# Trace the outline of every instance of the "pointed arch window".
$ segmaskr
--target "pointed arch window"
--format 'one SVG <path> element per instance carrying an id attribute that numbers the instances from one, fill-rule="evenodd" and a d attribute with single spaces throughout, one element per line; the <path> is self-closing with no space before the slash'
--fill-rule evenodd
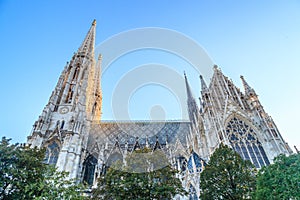
<path id="1" fill-rule="evenodd" d="M 76 81 L 78 77 L 80 68 L 79 63 L 75 69 L 73 76 L 72 81 Z"/>
<path id="2" fill-rule="evenodd" d="M 69 88 L 66 98 L 65 103 L 71 103 L 72 101 L 73 96 L 75 91 L 75 85 L 73 84 L 72 83 L 69 87 Z"/>
<path id="3" fill-rule="evenodd" d="M 60 127 L 60 129 L 63 129 L 64 127 L 65 121 L 63 119 Z"/>
<path id="4" fill-rule="evenodd" d="M 97 106 L 97 102 L 95 102 L 92 108 L 92 115 L 94 115 L 96 111 Z"/>
<path id="5" fill-rule="evenodd" d="M 95 176 L 96 164 L 97 166 L 98 161 L 93 155 L 89 155 L 85 161 L 84 164 L 84 171 L 83 182 L 85 182 L 89 185 L 92 186 L 94 182 Z"/>
<path id="6" fill-rule="evenodd" d="M 198 173 L 202 172 L 203 165 L 204 163 L 203 159 L 200 158 L 199 155 L 194 152 L 193 152 L 188 161 L 187 166 L 190 173 L 196 172 Z M 197 171 L 194 171 L 194 167 L 195 169 Z"/>
<path id="7" fill-rule="evenodd" d="M 198 200 L 197 194 L 195 189 L 192 184 L 190 184 L 189 191 L 189 200 Z"/>
<path id="8" fill-rule="evenodd" d="M 177 162 L 176 162 L 178 170 L 181 170 L 179 171 L 184 172 L 187 168 L 187 161 L 185 157 L 181 156 L 177 157 Z"/>
<path id="9" fill-rule="evenodd" d="M 261 168 L 262 167 L 270 164 L 265 152 L 260 142 L 257 137 L 257 135 L 253 129 L 252 127 L 242 120 L 236 117 L 233 117 L 228 123 L 226 127 L 226 133 L 230 143 L 235 151 L 240 154 L 241 157 L 246 160 L 250 160 L 257 168 Z"/>
<path id="10" fill-rule="evenodd" d="M 59 144 L 58 146 L 57 142 L 53 142 L 47 146 L 45 156 L 44 162 L 47 164 L 54 165 L 57 163 L 58 158 L 60 149 L 59 148 Z"/>

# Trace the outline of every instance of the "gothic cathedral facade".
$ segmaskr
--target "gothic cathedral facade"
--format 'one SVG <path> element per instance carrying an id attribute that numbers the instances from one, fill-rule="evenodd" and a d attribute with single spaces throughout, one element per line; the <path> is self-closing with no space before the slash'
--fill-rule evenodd
<path id="1" fill-rule="evenodd" d="M 46 148 L 45 162 L 56 166 L 58 170 L 70 172 L 69 177 L 84 181 L 91 185 L 95 184 L 97 177 L 104 173 L 114 160 L 124 160 L 128 154 L 139 148 L 147 147 L 153 150 L 159 149 L 165 152 L 172 166 L 180 171 L 179 176 L 183 185 L 189 193 L 189 199 L 198 199 L 200 194 L 199 187 L 200 174 L 204 164 L 220 143 L 228 144 L 245 159 L 249 160 L 258 168 L 270 164 L 277 155 L 282 154 L 288 155 L 292 153 L 291 149 L 282 137 L 272 118 L 267 114 L 262 106 L 254 89 L 250 87 L 242 76 L 241 77 L 244 87 L 243 93 L 222 72 L 218 67 L 214 65 L 214 73 L 209 85 L 206 84 L 202 76 L 200 76 L 201 84 L 201 103 L 199 107 L 192 94 L 186 75 L 185 80 L 189 121 L 180 120 L 176 121 L 133 121 L 129 122 L 107 121 L 101 121 L 102 94 L 100 85 L 101 73 L 101 55 L 96 62 L 94 53 L 96 21 L 95 20 L 78 50 L 64 68 L 46 106 L 34 124 L 32 132 L 28 138 L 28 144 L 34 147 Z"/>

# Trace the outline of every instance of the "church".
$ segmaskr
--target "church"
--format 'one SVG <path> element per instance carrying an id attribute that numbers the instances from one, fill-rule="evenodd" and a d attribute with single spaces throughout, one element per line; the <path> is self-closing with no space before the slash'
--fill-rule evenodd
<path id="1" fill-rule="evenodd" d="M 119 160 L 124 161 L 127 155 L 138 149 L 146 147 L 151 148 L 154 153 L 158 148 L 165 153 L 171 165 L 179 171 L 178 176 L 181 180 L 184 187 L 189 193 L 188 199 L 198 199 L 200 194 L 199 188 L 200 180 L 200 174 L 204 167 L 204 163 L 208 162 L 210 156 L 221 143 L 229 145 L 233 149 L 245 160 L 249 160 L 258 168 L 269 165 L 277 155 L 282 154 L 290 155 L 292 151 L 281 135 L 275 123 L 262 106 L 255 91 L 246 81 L 242 75 L 241 78 L 244 88 L 243 92 L 227 77 L 223 73 L 217 66 L 213 66 L 214 72 L 210 83 L 206 84 L 202 76 L 200 76 L 201 86 L 200 107 L 194 98 L 186 75 L 184 73 L 187 98 L 187 109 L 189 120 L 155 121 L 101 121 L 102 106 L 101 73 L 101 56 L 94 53 L 95 43 L 96 21 L 94 20 L 81 46 L 64 68 L 46 106 L 34 124 L 27 143 L 33 147 L 46 148 L 45 163 L 54 165 L 61 171 L 69 171 L 69 178 L 75 178 L 92 186 L 96 183 L 97 178 L 107 170 L 114 161 Z"/>

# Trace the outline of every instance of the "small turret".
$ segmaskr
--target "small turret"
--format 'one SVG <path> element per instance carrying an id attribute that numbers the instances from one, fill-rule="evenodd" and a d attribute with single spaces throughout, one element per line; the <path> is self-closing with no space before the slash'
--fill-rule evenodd
<path id="1" fill-rule="evenodd" d="M 208 92 L 208 88 L 202 75 L 200 75 L 201 88 L 201 92 L 204 93 Z"/>
<path id="2" fill-rule="evenodd" d="M 256 108 L 260 106 L 261 106 L 259 101 L 258 96 L 252 87 L 250 87 L 248 83 L 245 80 L 243 76 L 240 76 L 241 79 L 244 87 L 245 92 L 245 96 L 247 101 L 251 108 Z"/>
<path id="3" fill-rule="evenodd" d="M 200 75 L 201 91 L 201 98 L 199 98 L 202 111 L 209 105 L 211 105 L 210 97 L 209 97 L 210 95 L 209 88 L 208 88 L 204 79 L 202 75 Z"/>
<path id="4" fill-rule="evenodd" d="M 95 70 L 94 93 L 94 103 L 92 109 L 92 113 L 91 113 L 93 117 L 91 118 L 96 121 L 100 121 L 101 117 L 102 99 L 101 80 L 100 82 L 101 76 L 101 68 L 102 56 L 103 55 L 99 54 L 98 59 Z"/>
<path id="5" fill-rule="evenodd" d="M 253 88 L 249 86 L 249 85 L 245 80 L 243 76 L 241 75 L 240 77 L 242 81 L 244 88 L 246 97 L 247 96 L 257 96 Z"/>

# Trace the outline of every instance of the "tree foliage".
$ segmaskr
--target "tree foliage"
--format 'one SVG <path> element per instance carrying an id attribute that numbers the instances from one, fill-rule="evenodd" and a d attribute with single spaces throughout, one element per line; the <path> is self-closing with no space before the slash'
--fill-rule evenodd
<path id="1" fill-rule="evenodd" d="M 126 161 L 126 166 L 123 165 L 122 161 L 115 162 L 113 166 L 111 166 L 105 175 L 98 180 L 98 186 L 92 193 L 93 199 L 117 200 L 136 199 L 170 199 L 177 194 L 183 195 L 186 194 L 179 179 L 176 176 L 176 171 L 171 168 L 165 155 L 162 151 L 158 150 L 153 152 L 149 149 L 138 150 L 127 156 Z"/>
<path id="2" fill-rule="evenodd" d="M 34 148 L 30 148 L 24 145 L 12 144 L 9 143 L 10 139 L 2 138 L 0 145 L 0 199 L 47 199 L 51 200 L 60 199 L 83 199 L 84 197 L 80 195 L 83 188 L 81 185 L 77 185 L 74 180 L 67 180 L 67 172 L 57 172 L 53 166 L 47 165 L 43 163 L 44 156 L 45 151 Z"/>
<path id="3" fill-rule="evenodd" d="M 274 162 L 275 163 L 261 169 L 258 174 L 257 179 L 257 183 L 255 195 L 255 199 L 267 199 L 265 200 L 272 199 L 272 200 L 279 199 L 277 200 L 286 199 L 300 199 L 300 154 L 295 154 L 288 157 L 284 155 L 280 155 L 274 159 Z"/>
<path id="4" fill-rule="evenodd" d="M 200 195 L 201 199 L 210 199 L 208 200 L 217 199 L 251 199 L 251 194 L 255 188 L 255 181 L 256 169 L 250 161 L 246 161 L 241 158 L 240 155 L 226 145 L 221 144 L 219 148 L 213 153 L 208 164 L 203 171 L 200 176 L 200 185 L 201 193 Z"/>

